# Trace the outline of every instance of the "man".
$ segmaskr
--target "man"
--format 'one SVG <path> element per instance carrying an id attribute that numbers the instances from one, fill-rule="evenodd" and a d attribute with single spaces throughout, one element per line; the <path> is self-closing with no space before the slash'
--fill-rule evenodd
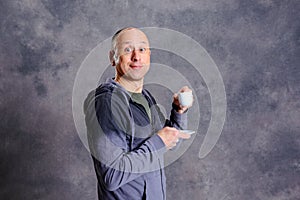
<path id="1" fill-rule="evenodd" d="M 173 97 L 173 108 L 171 112 L 170 120 L 165 120 L 156 103 L 154 98 L 148 91 L 143 88 L 143 80 L 150 67 L 150 53 L 149 42 L 146 35 L 140 29 L 128 27 L 120 30 L 112 37 L 112 48 L 109 54 L 110 62 L 115 68 L 115 78 L 108 81 L 102 84 L 95 90 L 90 93 L 85 101 L 84 108 L 85 111 L 89 145 L 93 160 L 98 182 L 98 195 L 100 200 L 112 200 L 116 199 L 121 200 L 162 200 L 166 199 L 166 183 L 163 165 L 163 157 L 166 152 L 176 146 L 180 139 L 188 139 L 190 135 L 182 133 L 178 130 L 187 128 L 187 110 L 191 105 L 184 107 L 180 105 L 176 93 Z M 192 91 L 187 87 L 183 87 L 179 92 Z"/>

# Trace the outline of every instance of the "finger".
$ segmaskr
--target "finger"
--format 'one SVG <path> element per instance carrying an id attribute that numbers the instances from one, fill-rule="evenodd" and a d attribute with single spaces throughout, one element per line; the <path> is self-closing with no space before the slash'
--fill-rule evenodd
<path id="1" fill-rule="evenodd" d="M 173 98 L 177 99 L 178 97 L 178 93 L 174 93 L 173 96 Z"/>
<path id="2" fill-rule="evenodd" d="M 165 126 L 167 127 L 164 127 L 165 130 L 170 131 L 177 131 L 177 129 L 173 127 Z"/>
<path id="3" fill-rule="evenodd" d="M 175 147 L 176 145 L 176 143 L 174 142 L 172 142 L 169 147 L 171 149 Z"/>
<path id="4" fill-rule="evenodd" d="M 181 92 L 185 92 L 192 91 L 188 86 L 185 86 L 181 88 L 180 91 Z"/>
<path id="5" fill-rule="evenodd" d="M 168 132 L 176 136 L 179 132 L 179 130 L 173 127 L 169 127 L 167 130 Z"/>
<path id="6" fill-rule="evenodd" d="M 188 139 L 192 136 L 190 134 L 179 132 L 178 137 L 178 138 L 187 139 Z"/>
<path id="7" fill-rule="evenodd" d="M 189 108 L 190 106 L 191 105 L 187 106 L 180 106 L 180 108 L 181 110 L 185 110 Z"/>
<path id="8" fill-rule="evenodd" d="M 188 86 L 183 86 L 181 89 L 181 91 L 186 91 L 188 88 L 189 90 Z"/>

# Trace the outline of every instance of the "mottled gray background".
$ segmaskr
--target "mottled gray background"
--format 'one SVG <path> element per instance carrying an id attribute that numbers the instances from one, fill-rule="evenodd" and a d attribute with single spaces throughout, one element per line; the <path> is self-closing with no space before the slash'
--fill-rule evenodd
<path id="1" fill-rule="evenodd" d="M 300 96 L 299 41 L 300 37 L 299 16 L 300 4 L 298 0 L 192 0 L 143 1 L 119 0 L 110 1 L 84 0 L 0 0 L 1 41 L 0 66 L 0 110 L 1 114 L 0 127 L 1 132 L 0 199 L 96 199 L 96 179 L 89 153 L 82 144 L 77 134 L 72 115 L 72 90 L 76 73 L 87 54 L 99 43 L 110 36 L 119 28 L 130 25 L 140 27 L 152 26 L 169 28 L 187 34 L 202 45 L 208 52 L 219 68 L 225 84 L 228 103 L 227 118 L 221 137 L 213 151 L 204 159 L 198 159 L 198 152 L 210 117 L 209 96 L 204 82 L 181 63 L 186 61 L 174 58 L 166 52 L 153 54 L 154 61 L 170 65 L 175 62 L 174 68 L 184 71 L 198 92 L 197 96 L 202 98 L 202 115 L 199 133 L 189 150 L 176 162 L 166 168 L 168 181 L 168 199 L 233 200 L 300 200 L 300 133 L 299 120 Z"/>

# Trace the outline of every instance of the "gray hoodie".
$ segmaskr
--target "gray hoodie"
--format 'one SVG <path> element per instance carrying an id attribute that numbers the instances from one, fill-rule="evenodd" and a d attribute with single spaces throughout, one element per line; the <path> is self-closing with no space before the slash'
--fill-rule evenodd
<path id="1" fill-rule="evenodd" d="M 149 104 L 151 116 L 151 120 L 144 107 L 131 99 L 130 94 L 124 88 L 111 79 L 105 83 L 100 85 L 97 89 L 90 92 L 84 103 L 85 118 L 87 129 L 87 135 L 90 149 L 98 182 L 98 197 L 102 200 L 139 200 L 143 199 L 150 200 L 166 200 L 166 180 L 164 170 L 163 159 L 164 155 L 167 150 L 162 140 L 156 133 L 165 126 L 176 127 L 176 128 L 185 129 L 187 125 L 187 117 L 186 113 L 182 114 L 177 113 L 173 108 L 171 112 L 170 120 L 165 120 L 153 97 L 147 90 L 143 89 L 142 93 Z"/>

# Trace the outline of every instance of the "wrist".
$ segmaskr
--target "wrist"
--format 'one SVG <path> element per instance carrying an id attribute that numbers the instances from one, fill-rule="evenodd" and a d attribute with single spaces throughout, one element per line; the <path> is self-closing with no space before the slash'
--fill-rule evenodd
<path id="1" fill-rule="evenodd" d="M 172 107 L 177 113 L 182 114 L 186 112 L 187 112 L 188 108 L 186 107 L 183 108 L 173 102 L 172 105 Z"/>

